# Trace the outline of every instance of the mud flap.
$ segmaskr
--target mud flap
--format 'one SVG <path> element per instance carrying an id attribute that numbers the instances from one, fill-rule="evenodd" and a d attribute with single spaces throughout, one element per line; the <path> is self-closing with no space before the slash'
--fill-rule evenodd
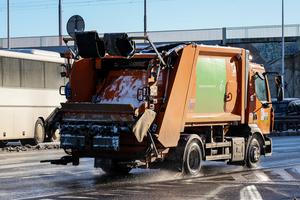
<path id="1" fill-rule="evenodd" d="M 264 150 L 265 156 L 271 156 L 272 154 L 272 139 L 268 137 L 265 137 L 265 141 Z"/>
<path id="2" fill-rule="evenodd" d="M 136 123 L 133 128 L 133 131 L 135 135 L 138 142 L 142 142 L 144 137 L 147 135 L 147 131 L 148 131 L 156 116 L 156 112 L 153 111 L 149 109 L 146 109 L 142 116 L 140 118 Z"/>

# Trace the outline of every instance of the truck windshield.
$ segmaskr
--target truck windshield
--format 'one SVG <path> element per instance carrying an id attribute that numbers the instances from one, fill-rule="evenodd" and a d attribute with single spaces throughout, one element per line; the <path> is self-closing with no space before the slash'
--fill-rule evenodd
<path id="1" fill-rule="evenodd" d="M 266 84 L 266 79 L 260 78 L 262 77 L 257 74 L 255 75 L 254 76 L 255 86 L 255 90 L 257 98 L 261 101 L 261 102 L 268 101 L 267 89 Z"/>

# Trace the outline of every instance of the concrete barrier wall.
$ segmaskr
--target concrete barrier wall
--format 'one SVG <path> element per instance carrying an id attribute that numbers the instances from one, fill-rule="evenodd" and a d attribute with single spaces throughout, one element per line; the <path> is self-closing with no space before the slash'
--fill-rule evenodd
<path id="1" fill-rule="evenodd" d="M 235 39 L 256 38 L 260 38 L 281 37 L 281 26 L 276 25 L 274 26 L 261 26 L 239 27 L 228 27 L 224 29 L 223 28 L 207 29 L 181 30 L 159 31 L 149 31 L 148 34 L 154 42 L 169 42 L 192 41 L 211 41 L 227 39 Z M 59 36 L 42 36 L 40 37 L 25 37 L 11 38 L 11 48 L 38 47 L 55 46 L 59 46 Z M 288 37 L 293 37 L 300 36 L 300 24 L 296 24 L 292 25 L 285 25 L 285 35 Z M 7 48 L 7 39 L 3 37 L 0 41 L 0 48 Z M 144 32 L 132 32 L 128 34 L 131 36 L 142 36 Z M 224 34 L 223 30 L 226 30 L 226 34 Z M 102 34 L 100 32 L 100 37 Z M 226 38 L 223 37 L 226 36 Z"/>

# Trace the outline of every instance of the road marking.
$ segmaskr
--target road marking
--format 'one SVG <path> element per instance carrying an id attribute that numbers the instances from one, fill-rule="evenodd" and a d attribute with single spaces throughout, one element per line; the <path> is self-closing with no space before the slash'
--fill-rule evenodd
<path id="1" fill-rule="evenodd" d="M 98 199 L 94 197 L 92 197 L 88 196 L 90 197 L 84 196 L 73 196 L 70 195 L 66 196 L 61 196 L 58 198 L 63 199 Z"/>
<path id="2" fill-rule="evenodd" d="M 262 196 L 260 194 L 255 186 L 256 185 L 249 185 L 251 186 L 247 186 L 243 188 L 240 192 L 240 199 L 243 200 L 263 200 Z"/>
<path id="3" fill-rule="evenodd" d="M 221 186 L 223 185 L 220 186 L 213 190 L 209 193 L 206 195 L 205 196 L 209 198 L 218 199 L 219 199 L 217 196 L 220 192 L 227 188 L 229 186 Z"/>
<path id="4" fill-rule="evenodd" d="M 286 169 L 274 169 L 273 172 L 281 176 L 282 179 L 286 181 L 295 181 L 296 179 L 286 171 L 284 170 Z"/>
<path id="5" fill-rule="evenodd" d="M 286 197 L 290 197 L 290 195 L 289 194 L 284 192 L 278 191 L 278 189 L 275 189 L 271 187 L 267 187 L 265 188 L 275 193 L 276 194 L 281 195 Z"/>
<path id="6" fill-rule="evenodd" d="M 8 152 L 4 151 L 0 152 L 0 158 L 8 158 L 6 157 L 10 156 L 10 158 L 24 157 L 24 156 L 28 157 L 33 156 L 44 156 L 51 155 L 49 156 L 65 155 L 65 152 L 63 150 L 59 149 L 52 149 L 48 150 L 31 150 L 19 152 Z"/>
<path id="7" fill-rule="evenodd" d="M 6 169 L 17 168 L 26 167 L 30 167 L 37 166 L 42 167 L 48 164 L 49 165 L 48 163 L 43 163 L 35 162 L 31 163 L 33 162 L 29 163 L 24 163 L 12 164 L 4 165 L 0 165 L 0 170 L 5 173 L 6 173 L 5 170 Z"/>
<path id="8" fill-rule="evenodd" d="M 261 172 L 257 171 L 259 172 L 255 172 L 255 177 L 256 175 L 259 180 L 260 181 L 267 182 L 271 182 L 272 184 L 273 180 L 272 182 L 271 180 L 265 173 Z"/>
<path id="9" fill-rule="evenodd" d="M 233 177 L 235 181 L 242 182 L 248 182 L 248 178 L 247 180 L 242 174 L 233 174 L 232 177 Z"/>
<path id="10" fill-rule="evenodd" d="M 40 178 L 43 177 L 43 174 L 47 174 L 45 175 L 52 174 L 57 174 L 57 172 L 62 171 L 63 171 L 64 174 L 71 174 L 72 176 L 68 176 L 66 177 L 70 178 L 75 175 L 75 174 L 79 173 L 81 174 L 86 173 L 90 174 L 94 170 L 93 168 L 89 169 L 88 170 L 84 168 L 84 166 L 77 167 L 77 169 L 75 169 L 79 171 L 74 171 L 74 168 L 76 167 L 67 166 L 71 169 L 68 170 L 72 170 L 71 172 L 67 171 L 65 171 L 66 167 L 64 166 L 53 166 L 52 168 L 38 166 L 35 168 L 29 168 L 25 170 L 15 171 L 11 172 L 7 172 L 3 171 L 4 172 L 0 173 L 0 179 L 15 177 L 15 178 L 18 177 L 19 178 L 24 177 L 35 176 L 35 174 L 41 175 L 40 176 Z"/>
<path id="11" fill-rule="evenodd" d="M 28 176 L 23 177 L 20 179 L 37 179 L 49 177 L 53 177 L 56 175 L 52 174 L 44 174 L 42 175 Z"/>

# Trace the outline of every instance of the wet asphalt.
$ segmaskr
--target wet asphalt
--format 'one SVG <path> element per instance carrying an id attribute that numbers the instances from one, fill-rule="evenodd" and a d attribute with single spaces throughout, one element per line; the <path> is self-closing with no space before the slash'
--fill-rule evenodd
<path id="1" fill-rule="evenodd" d="M 204 162 L 201 176 L 191 178 L 189 177 L 183 177 L 178 173 L 155 169 L 133 169 L 128 176 L 108 176 L 100 169 L 93 169 L 93 159 L 81 159 L 81 164 L 78 166 L 58 166 L 39 162 L 40 160 L 57 159 L 66 154 L 61 150 L 54 149 L 36 151 L 10 152 L 4 151 L 0 152 L 0 199 L 45 199 L 126 199 L 208 199 L 271 199 L 300 199 L 300 136 L 273 137 L 273 155 L 262 159 L 260 167 L 256 169 L 250 169 L 240 166 L 232 166 L 222 162 Z"/>

